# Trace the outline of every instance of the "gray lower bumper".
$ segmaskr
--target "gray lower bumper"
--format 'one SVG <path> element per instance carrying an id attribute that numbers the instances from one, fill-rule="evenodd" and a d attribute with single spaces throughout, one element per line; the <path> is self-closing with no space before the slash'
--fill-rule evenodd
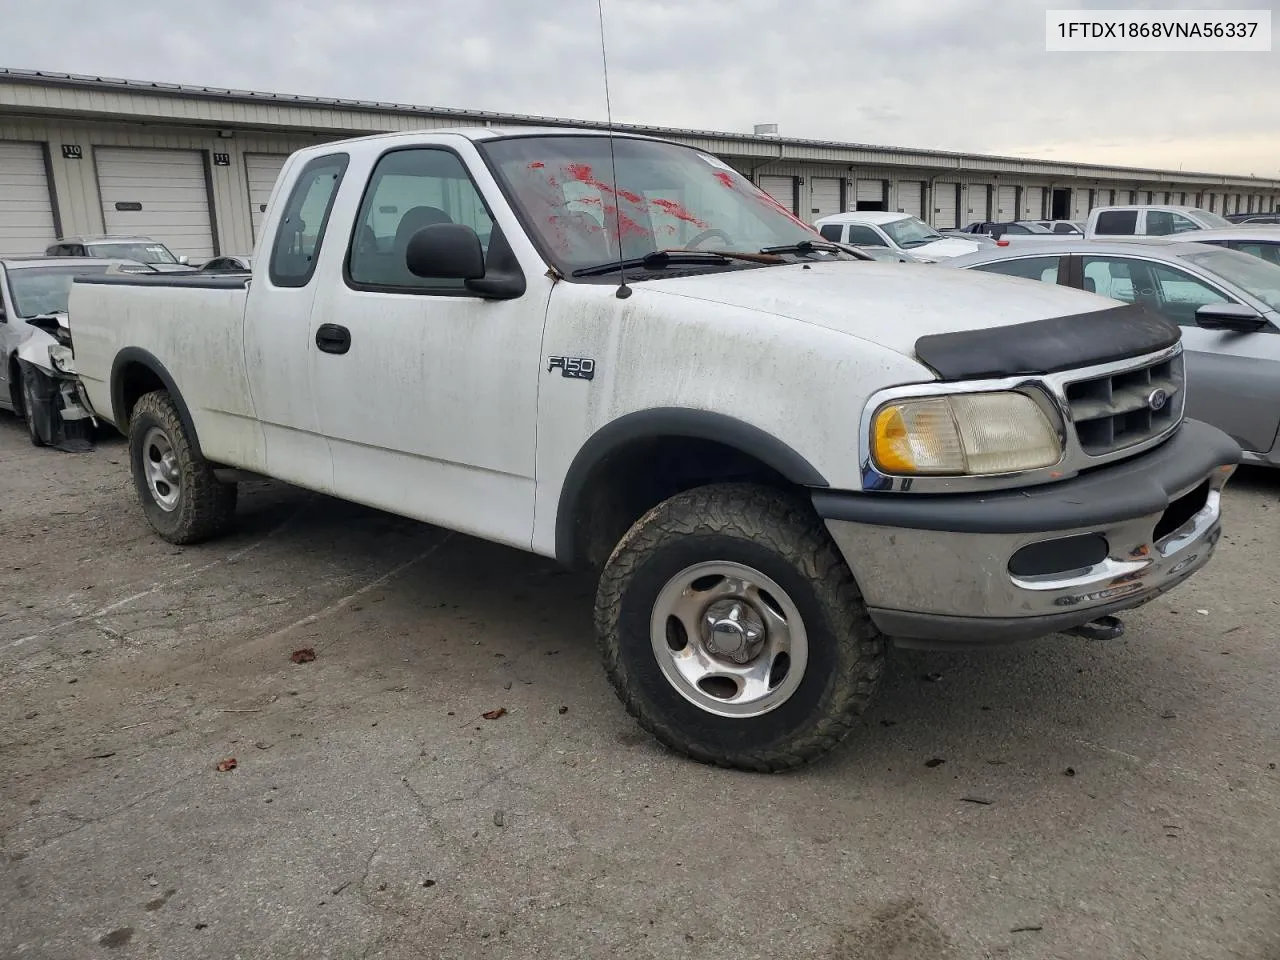
<path id="1" fill-rule="evenodd" d="M 1147 462 L 1152 471 L 1167 465 L 1170 487 L 1127 516 L 1115 518 L 1115 499 L 1107 499 L 1108 487 L 1117 480 L 1132 494 L 1129 469 L 1056 484 L 1057 490 L 1030 492 L 1019 500 L 1053 497 L 1057 505 L 1077 503 L 1078 520 L 1068 526 L 1062 514 L 1035 530 L 1035 523 L 1016 522 L 1010 510 L 994 509 L 990 524 L 978 523 L 976 514 L 958 510 L 951 530 L 923 529 L 912 523 L 860 522 L 847 516 L 857 509 L 824 510 L 827 526 L 858 581 L 874 621 L 885 634 L 904 646 L 987 644 L 1027 639 L 1069 629 L 1102 616 L 1143 604 L 1191 576 L 1208 562 L 1221 536 L 1221 493 L 1234 468 L 1239 448 L 1206 433 L 1198 423 L 1185 440 Z M 1105 554 L 1073 568 L 1020 575 L 1010 572 L 1012 558 L 1026 546 L 1069 540 L 1074 537 L 1105 538 Z M 970 505 L 1000 507 L 992 498 L 963 498 Z"/>

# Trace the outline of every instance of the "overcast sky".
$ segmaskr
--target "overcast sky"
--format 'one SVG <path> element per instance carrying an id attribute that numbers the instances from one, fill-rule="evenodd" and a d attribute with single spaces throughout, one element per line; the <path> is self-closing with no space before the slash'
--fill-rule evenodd
<path id="1" fill-rule="evenodd" d="M 604 0 L 614 119 L 660 125 L 749 132 L 756 122 L 776 122 L 786 136 L 1280 177 L 1280 48 L 1270 53 L 1089 54 L 1045 52 L 1045 8 L 1271 9 L 1278 29 L 1280 0 L 1087 0 Z M 605 117 L 596 0 L 131 0 L 127 4 L 85 0 L 0 0 L 11 12 L 0 32 L 0 65 L 124 78 L 593 119 Z"/>

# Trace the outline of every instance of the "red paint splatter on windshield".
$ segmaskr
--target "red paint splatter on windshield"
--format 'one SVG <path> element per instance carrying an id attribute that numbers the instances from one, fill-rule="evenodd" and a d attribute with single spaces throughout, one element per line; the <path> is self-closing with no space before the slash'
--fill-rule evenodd
<path id="1" fill-rule="evenodd" d="M 574 180 L 595 188 L 603 192 L 614 193 L 622 199 L 632 203 L 642 203 L 644 198 L 639 195 L 625 190 L 616 189 L 595 177 L 591 166 L 579 163 L 567 164 L 565 170 L 569 177 Z"/>
<path id="2" fill-rule="evenodd" d="M 717 171 L 712 175 L 723 185 L 730 188 L 735 188 L 735 182 L 732 175 L 730 173 L 723 171 Z"/>
<path id="3" fill-rule="evenodd" d="M 540 161 L 533 161 L 528 164 L 528 169 L 543 169 L 546 165 Z"/>
<path id="4" fill-rule="evenodd" d="M 706 223 L 698 219 L 677 201 L 663 198 L 655 198 L 649 202 L 674 218 L 701 228 L 706 228 Z"/>

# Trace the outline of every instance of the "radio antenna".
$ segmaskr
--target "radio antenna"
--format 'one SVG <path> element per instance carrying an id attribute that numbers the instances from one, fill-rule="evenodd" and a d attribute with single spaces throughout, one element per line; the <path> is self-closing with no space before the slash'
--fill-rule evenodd
<path id="1" fill-rule="evenodd" d="M 603 8 L 603 0 L 597 0 L 604 85 L 606 104 L 607 125 L 611 170 L 611 181 L 614 198 L 615 228 L 617 233 L 618 252 L 618 267 L 620 284 L 615 294 L 618 299 L 627 299 L 633 292 L 626 282 L 622 245 L 621 198 L 618 187 L 614 133 L 609 86 Z M 607 206 L 602 212 L 607 213 Z M 607 229 L 605 235 L 607 241 Z"/>

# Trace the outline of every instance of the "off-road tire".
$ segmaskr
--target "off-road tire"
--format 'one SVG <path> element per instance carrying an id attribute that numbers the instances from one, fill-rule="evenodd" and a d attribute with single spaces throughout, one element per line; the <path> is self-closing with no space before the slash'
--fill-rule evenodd
<path id="1" fill-rule="evenodd" d="M 717 484 L 678 494 L 650 510 L 631 527 L 607 560 L 599 582 L 595 614 L 596 627 L 606 672 L 619 698 L 638 723 L 668 747 L 705 764 L 772 773 L 804 765 L 826 753 L 843 740 L 872 697 L 882 671 L 885 643 L 872 621 L 849 568 L 811 507 L 786 493 L 750 484 Z M 744 719 L 720 717 L 698 707 L 679 693 L 662 673 L 650 639 L 650 618 L 660 590 L 677 572 L 704 560 L 746 564 L 767 575 L 788 592 L 804 622 L 809 650 L 807 667 L 798 688 L 785 702 L 763 715 Z"/>
<path id="2" fill-rule="evenodd" d="M 136 402 L 129 424 L 130 465 L 137 493 L 148 522 L 163 539 L 178 545 L 192 544 L 215 537 L 227 531 L 233 525 L 237 496 L 237 486 L 218 481 L 211 465 L 197 454 L 184 428 L 176 407 L 166 390 L 157 390 L 144 395 Z M 145 437 L 153 427 L 163 431 L 173 448 L 180 474 L 180 492 L 176 509 L 167 512 L 156 501 L 149 486 L 143 462 Z"/>

